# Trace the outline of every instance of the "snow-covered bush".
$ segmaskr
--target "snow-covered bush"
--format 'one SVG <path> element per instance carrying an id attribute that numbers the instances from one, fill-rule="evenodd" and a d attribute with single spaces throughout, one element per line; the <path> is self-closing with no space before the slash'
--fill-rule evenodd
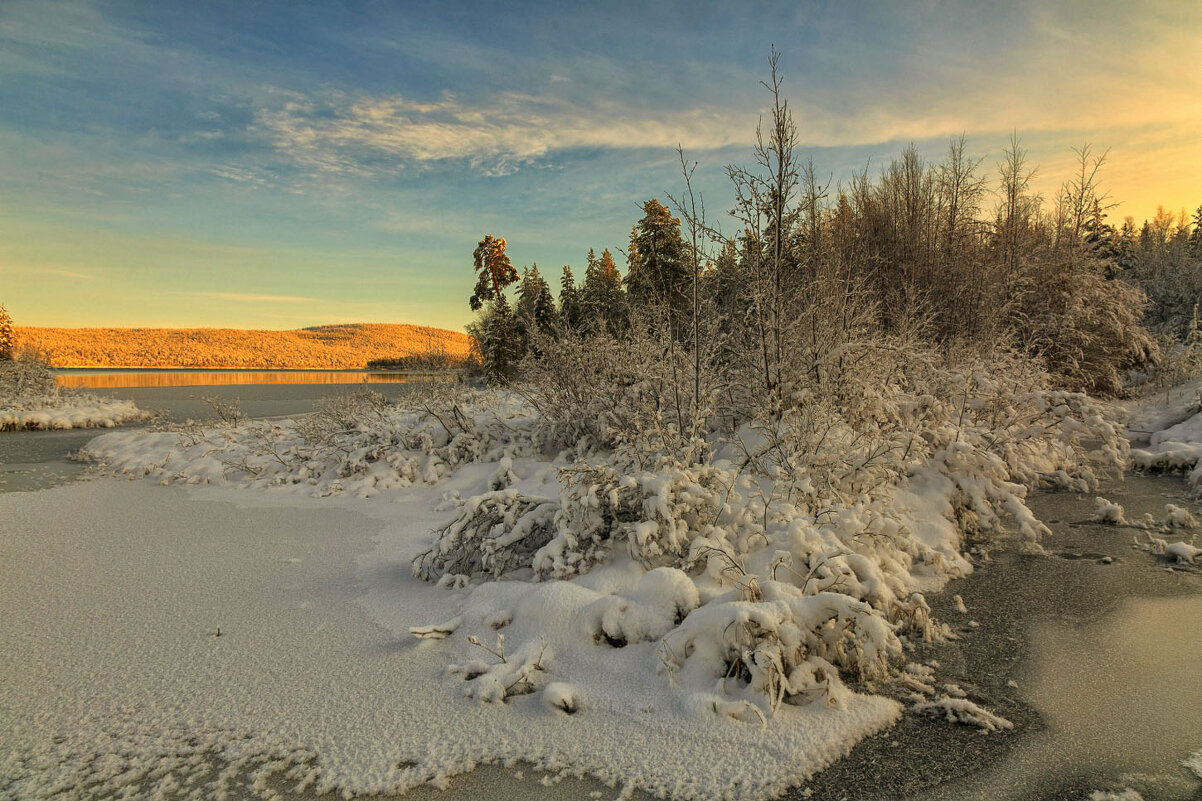
<path id="1" fill-rule="evenodd" d="M 140 436 L 119 434 L 91 441 L 81 455 L 114 471 L 155 476 L 167 481 L 194 483 L 232 480 L 255 486 L 312 485 L 316 494 L 354 493 L 367 496 L 383 489 L 436 483 L 464 464 L 530 455 L 538 450 L 534 420 L 513 397 L 473 391 L 451 384 L 435 384 L 394 405 L 376 393 L 362 391 L 323 402 L 316 413 L 296 420 L 244 421 L 233 409 L 226 409 L 214 424 L 169 425 L 159 433 L 154 448 L 130 448 Z"/>
<path id="2" fill-rule="evenodd" d="M 552 499 L 522 496 L 515 489 L 493 491 L 470 499 L 460 511 L 457 517 L 437 532 L 438 538 L 434 548 L 419 555 L 413 562 L 415 575 L 428 580 L 448 575 L 454 577 L 487 574 L 497 577 L 514 570 L 529 566 L 534 555 L 554 534 L 554 519 L 559 507 Z"/>
<path id="3" fill-rule="evenodd" d="M 0 403 L 7 407 L 30 407 L 35 404 L 44 405 L 56 403 L 62 394 L 51 370 L 48 355 L 34 351 L 24 350 L 17 353 L 15 357 L 0 359 Z"/>
<path id="4" fill-rule="evenodd" d="M 584 456 L 593 450 L 630 445 L 687 460 L 706 433 L 708 406 L 695 398 L 692 372 L 697 363 L 661 331 L 649 324 L 637 325 L 619 339 L 605 330 L 586 337 L 569 334 L 558 340 L 537 339 L 537 356 L 529 356 L 522 364 L 522 381 L 512 386 L 537 412 L 551 442 Z M 707 353 L 696 385 L 700 387 L 702 400 L 715 394 L 719 378 Z"/>
<path id="5" fill-rule="evenodd" d="M 144 419 L 149 416 L 129 401 L 101 398 L 88 393 L 63 389 L 58 386 L 47 354 L 26 349 L 18 353 L 14 359 L 0 359 L 0 431 L 112 427 L 125 422 Z"/>
<path id="6" fill-rule="evenodd" d="M 766 699 L 771 713 L 783 702 L 806 703 L 819 699 L 836 706 L 844 693 L 839 673 L 843 669 L 866 681 L 886 679 L 892 663 L 901 657 L 901 645 L 890 623 L 868 604 L 835 591 L 807 595 L 801 587 L 769 580 L 758 582 L 753 593 L 747 586 L 717 597 L 688 616 L 661 640 L 660 651 L 663 667 L 686 683 L 704 685 L 719 682 L 729 694 L 727 683 L 744 687 L 753 697 Z"/>
<path id="7" fill-rule="evenodd" d="M 641 432 L 634 418 L 610 417 L 590 453 L 559 469 L 559 495 L 528 495 L 511 488 L 468 498 L 414 565 L 416 575 L 460 584 L 504 575 L 567 582 L 609 563 L 631 563 L 646 571 L 674 570 L 697 584 L 702 602 L 666 634 L 640 623 L 628 631 L 620 614 L 603 627 L 602 642 L 620 647 L 645 635 L 660 643 L 662 663 L 670 674 L 724 679 L 725 715 L 756 718 L 743 701 L 768 715 L 787 699 L 840 698 L 842 673 L 869 682 L 892 676 L 901 636 L 930 640 L 946 635 L 919 590 L 970 569 L 960 552 L 965 534 L 996 536 L 1011 525 L 1032 545 L 1047 531 L 1024 503 L 1028 488 L 1042 484 L 1083 490 L 1095 487 L 1099 470 L 1120 468 L 1127 452 L 1120 425 L 1105 409 L 1081 394 L 1045 389 L 1047 376 L 1020 357 L 1002 353 L 958 369 L 923 353 L 917 360 L 890 354 L 859 375 L 844 374 L 840 396 L 802 395 L 768 428 L 765 416 L 745 423 L 731 437 L 710 429 L 707 440 L 666 452 L 655 419 Z M 592 397 L 582 392 L 562 408 L 587 409 Z M 665 398 L 654 388 L 629 408 L 645 408 L 646 397 Z M 615 609 L 640 608 L 628 599 L 614 601 Z M 624 397 L 637 399 L 646 384 Z"/>
<path id="8" fill-rule="evenodd" d="M 1123 376 L 1127 370 L 1144 366 L 1158 358 L 1158 345 L 1141 323 L 1147 299 L 1143 291 L 1121 279 L 1109 279 L 1105 274 L 1105 265 L 1084 250 L 1070 248 L 1037 254 L 1022 263 L 1018 279 L 1013 288 L 1014 306 L 1012 314 L 1020 345 L 1043 358 L 1059 385 L 1072 390 L 1114 395 L 1123 391 Z"/>

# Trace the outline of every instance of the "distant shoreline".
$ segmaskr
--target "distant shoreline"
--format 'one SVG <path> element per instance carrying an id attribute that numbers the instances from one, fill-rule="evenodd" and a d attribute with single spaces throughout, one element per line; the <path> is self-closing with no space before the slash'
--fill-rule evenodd
<path id="1" fill-rule="evenodd" d="M 426 356 L 463 358 L 469 351 L 469 338 L 461 332 L 404 324 L 332 324 L 296 330 L 124 328 L 59 328 L 15 327 L 17 345 L 50 353 L 50 362 L 56 369 L 113 370 L 278 371 L 365 371 L 371 361 L 389 361 Z"/>
<path id="2" fill-rule="evenodd" d="M 51 368 L 54 373 L 64 375 L 100 373 L 123 373 L 160 372 L 195 373 L 258 373 L 262 372 L 281 373 L 306 373 L 310 372 L 333 373 L 411 374 L 427 374 L 441 371 L 388 369 L 307 367 L 289 368 L 231 368 L 209 367 L 158 367 L 114 366 L 90 365 L 85 366 L 55 367 Z"/>

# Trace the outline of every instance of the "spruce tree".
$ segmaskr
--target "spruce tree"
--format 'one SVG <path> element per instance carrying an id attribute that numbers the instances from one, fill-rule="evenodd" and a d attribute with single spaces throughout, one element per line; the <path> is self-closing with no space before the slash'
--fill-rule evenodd
<path id="1" fill-rule="evenodd" d="M 515 327 L 514 315 L 506 297 L 502 294 L 492 303 L 478 329 L 479 347 L 485 377 L 489 384 L 504 384 L 512 378 L 514 368 L 520 356 L 519 349 L 520 344 Z"/>
<path id="2" fill-rule="evenodd" d="M 1192 223 L 1193 225 L 1189 240 L 1189 244 L 1190 254 L 1195 258 L 1202 258 L 1202 206 L 1199 206 L 1195 212 Z"/>
<path id="3" fill-rule="evenodd" d="M 599 259 L 594 256 L 594 251 L 590 249 L 588 258 L 589 262 L 582 292 L 586 317 L 584 324 L 587 330 L 597 331 L 603 328 L 614 334 L 620 333 L 625 328 L 627 319 L 626 298 L 622 288 L 622 277 L 609 249 L 605 249 Z"/>
<path id="4" fill-rule="evenodd" d="M 555 304 L 554 298 L 548 284 L 540 277 L 537 295 L 534 306 L 534 318 L 539 331 L 545 335 L 554 337 L 559 327 L 558 313 Z"/>
<path id="5" fill-rule="evenodd" d="M 644 307 L 667 307 L 674 331 L 679 335 L 683 329 L 682 323 L 686 315 L 692 278 L 683 240 L 681 235 L 680 220 L 672 216 L 668 209 L 653 198 L 643 205 L 644 217 L 635 225 L 631 235 L 631 246 L 628 252 L 629 269 L 627 279 L 629 297 L 632 305 Z"/>
<path id="6" fill-rule="evenodd" d="M 582 321 L 582 303 L 579 290 L 576 285 L 570 266 L 564 265 L 562 273 L 559 297 L 559 323 L 564 329 L 578 330 Z"/>
<path id="7" fill-rule="evenodd" d="M 0 304 L 0 361 L 7 361 L 13 359 L 15 346 L 15 336 L 11 317 L 4 306 Z"/>
<path id="8" fill-rule="evenodd" d="M 515 323 L 521 354 L 525 355 L 536 333 L 545 336 L 553 336 L 557 325 L 557 315 L 553 299 L 549 288 L 536 264 L 524 272 L 518 291 L 519 300 L 517 307 Z"/>

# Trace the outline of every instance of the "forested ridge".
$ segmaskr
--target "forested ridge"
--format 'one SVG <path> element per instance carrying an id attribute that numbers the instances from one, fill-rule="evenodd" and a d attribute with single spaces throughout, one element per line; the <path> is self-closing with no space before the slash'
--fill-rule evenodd
<path id="1" fill-rule="evenodd" d="M 407 324 L 338 324 L 291 330 L 132 328 L 69 328 L 15 327 L 17 346 L 47 351 L 54 367 L 208 368 L 221 369 L 362 369 L 369 361 L 432 352 L 465 355 L 470 342 L 463 333 Z"/>

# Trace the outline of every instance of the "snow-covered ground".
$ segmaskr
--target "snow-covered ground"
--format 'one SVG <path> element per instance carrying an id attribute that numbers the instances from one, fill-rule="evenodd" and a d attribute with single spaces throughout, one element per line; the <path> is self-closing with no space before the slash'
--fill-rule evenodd
<path id="1" fill-rule="evenodd" d="M 101 480 L 35 493 L 0 494 L 0 518 L 8 522 L 0 590 L 0 676 L 0 791 L 18 799 L 65 787 L 62 798 L 103 796 L 102 790 L 138 787 L 140 798 L 194 778 L 211 798 L 221 777 L 208 773 L 212 761 L 289 775 L 289 787 L 305 781 L 360 792 L 394 790 L 444 778 L 488 760 L 523 758 L 548 767 L 593 772 L 621 786 L 627 782 L 679 797 L 766 797 L 838 757 L 853 741 L 893 721 L 899 707 L 886 699 L 847 694 L 836 708 L 819 702 L 751 725 L 681 705 L 670 681 L 650 668 L 654 648 L 631 646 L 617 664 L 590 664 L 582 656 L 594 643 L 545 658 L 547 676 L 577 686 L 575 715 L 556 709 L 547 691 L 487 704 L 464 698 L 462 679 L 445 674 L 448 660 L 467 661 L 479 650 L 463 642 L 412 639 L 409 627 L 443 617 L 467 596 L 412 579 L 407 558 L 441 516 L 430 513 L 430 493 L 364 503 L 238 494 L 211 488 L 166 491 L 149 483 Z M 582 621 L 560 607 L 547 637 L 573 642 L 583 636 L 566 631 Z M 558 589 L 571 604 L 571 586 Z"/>
<path id="2" fill-rule="evenodd" d="M 678 798 L 769 798 L 798 783 L 901 715 L 905 705 L 989 730 L 1006 730 L 1010 722 L 952 692 L 929 692 L 930 667 L 907 660 L 907 643 L 947 636 L 921 595 L 971 571 L 962 529 L 998 537 L 1007 521 L 1033 550 L 1043 528 L 1022 502 L 1026 491 L 1012 477 L 1090 487 L 1069 457 L 1081 440 L 1102 439 L 1101 463 L 1120 455 L 1111 426 L 1080 396 L 1031 394 L 1004 411 L 985 400 L 936 414 L 928 397 L 915 408 L 937 422 L 902 477 L 812 516 L 799 512 L 721 453 L 702 465 L 645 465 L 549 451 L 536 418 L 514 397 L 492 396 L 404 411 L 364 395 L 304 419 L 105 434 L 86 448 L 103 469 L 179 487 L 101 480 L 40 493 L 0 496 L 0 519 L 17 521 L 3 575 L 5 659 L 0 714 L 18 722 L 5 736 L 0 784 L 19 797 L 57 787 L 87 798 L 119 785 L 147 795 L 187 779 L 207 796 L 240 771 L 322 789 L 377 793 L 435 783 L 484 761 L 524 760 Z M 971 428 L 974 414 L 1007 426 Z"/>

